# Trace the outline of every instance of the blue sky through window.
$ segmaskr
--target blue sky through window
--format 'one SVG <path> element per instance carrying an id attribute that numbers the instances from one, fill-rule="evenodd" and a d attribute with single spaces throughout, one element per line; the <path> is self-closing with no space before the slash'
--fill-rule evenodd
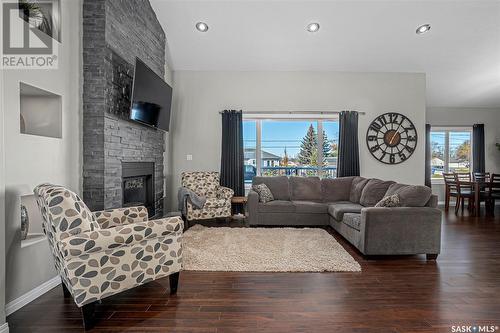
<path id="1" fill-rule="evenodd" d="M 283 157 L 285 146 L 288 154 L 291 158 L 296 157 L 299 152 L 302 139 L 306 134 L 309 127 L 312 123 L 317 132 L 317 121 L 296 121 L 276 120 L 277 121 L 262 120 L 262 150 Z M 256 125 L 255 121 L 244 121 L 243 125 L 244 141 L 245 148 L 255 148 L 256 142 Z M 329 141 L 337 143 L 338 139 L 338 121 L 325 121 L 324 120 L 323 125 L 324 131 L 327 135 Z"/>

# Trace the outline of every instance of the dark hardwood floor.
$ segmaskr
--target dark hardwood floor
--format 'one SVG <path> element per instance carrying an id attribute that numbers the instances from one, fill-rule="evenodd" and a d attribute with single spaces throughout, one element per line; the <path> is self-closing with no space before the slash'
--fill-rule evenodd
<path id="1" fill-rule="evenodd" d="M 362 266 L 362 273 L 258 273 L 182 272 L 177 296 L 169 296 L 168 277 L 107 299 L 97 306 L 99 320 L 93 332 L 335 332 L 419 332 L 452 332 L 452 325 L 479 325 L 500 326 L 500 212 L 497 208 L 496 217 L 482 217 L 456 216 L 451 212 L 443 218 L 442 252 L 437 261 L 426 261 L 424 256 L 364 258 L 339 236 L 334 235 Z M 83 332 L 80 312 L 71 299 L 64 299 L 60 285 L 7 318 L 11 332 Z"/>

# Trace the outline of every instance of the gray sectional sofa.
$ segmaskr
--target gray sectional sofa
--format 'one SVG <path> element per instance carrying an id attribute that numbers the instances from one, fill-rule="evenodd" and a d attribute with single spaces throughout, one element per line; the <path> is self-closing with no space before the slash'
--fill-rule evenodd
<path id="1" fill-rule="evenodd" d="M 266 184 L 276 200 L 261 204 L 257 192 L 250 190 L 247 204 L 248 222 L 251 226 L 258 225 L 293 226 L 331 226 L 362 253 L 366 255 L 384 255 L 427 254 L 427 259 L 435 259 L 440 252 L 441 228 L 441 211 L 437 209 L 437 196 L 432 195 L 430 188 L 424 186 L 406 185 L 388 181 L 358 177 L 347 177 L 332 179 L 320 179 L 316 177 L 254 177 L 253 184 Z M 384 197 L 397 193 L 401 202 L 401 207 L 373 207 Z"/>

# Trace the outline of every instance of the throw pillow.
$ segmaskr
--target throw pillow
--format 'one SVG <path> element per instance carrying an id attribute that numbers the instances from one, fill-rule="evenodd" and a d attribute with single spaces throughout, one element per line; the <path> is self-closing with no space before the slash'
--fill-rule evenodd
<path id="1" fill-rule="evenodd" d="M 394 194 L 394 195 L 384 197 L 374 206 L 377 207 L 401 207 L 399 195 L 398 194 Z"/>
<path id="2" fill-rule="evenodd" d="M 273 195 L 269 188 L 268 188 L 266 184 L 260 184 L 256 185 L 253 185 L 252 188 L 254 191 L 258 193 L 259 197 L 259 201 L 263 203 L 266 203 L 270 201 L 273 201 L 274 199 Z"/>

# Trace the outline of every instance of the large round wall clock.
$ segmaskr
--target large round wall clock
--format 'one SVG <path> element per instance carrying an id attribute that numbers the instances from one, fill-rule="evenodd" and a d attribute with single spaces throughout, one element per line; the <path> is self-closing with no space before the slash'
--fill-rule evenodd
<path id="1" fill-rule="evenodd" d="M 417 143 L 417 131 L 412 121 L 402 114 L 396 113 L 385 113 L 374 119 L 367 130 L 366 141 L 369 150 L 374 157 L 381 162 L 387 164 L 398 164 L 403 162 L 409 158 L 415 150 Z"/>

